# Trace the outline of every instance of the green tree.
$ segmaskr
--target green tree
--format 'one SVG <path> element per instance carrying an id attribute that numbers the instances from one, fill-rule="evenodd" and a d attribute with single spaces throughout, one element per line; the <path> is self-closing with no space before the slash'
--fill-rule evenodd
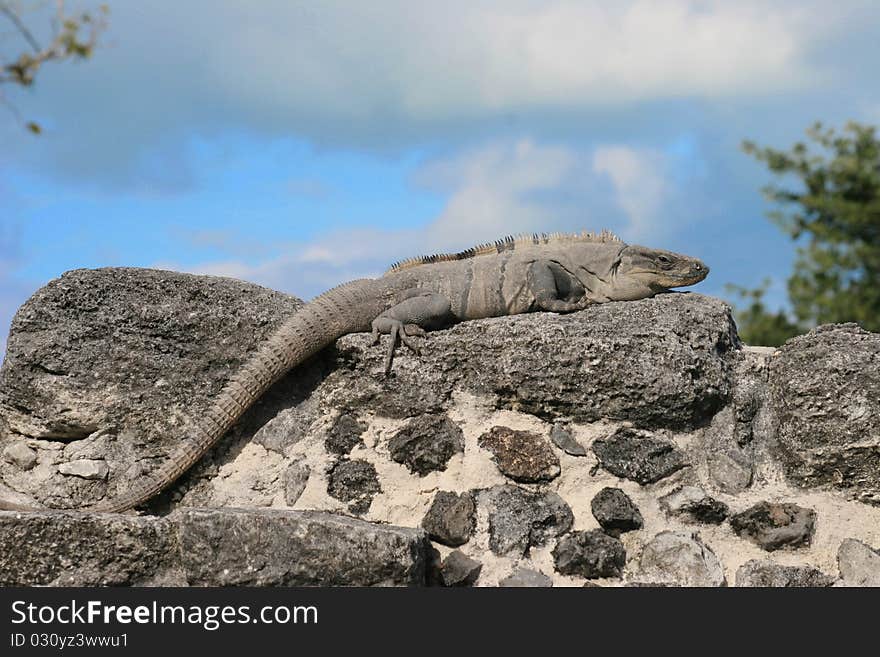
<path id="1" fill-rule="evenodd" d="M 766 198 L 782 206 L 767 215 L 799 244 L 794 271 L 788 281 L 788 293 L 795 321 L 785 325 L 784 317 L 768 313 L 761 300 L 766 287 L 751 292 L 740 290 L 740 297 L 751 299 L 752 304 L 739 314 L 746 335 L 753 331 L 758 334 L 770 327 L 800 331 L 817 324 L 854 321 L 871 331 L 880 331 L 880 146 L 875 127 L 849 121 L 840 132 L 817 123 L 806 131 L 811 143 L 798 142 L 788 151 L 758 146 L 750 141 L 743 142 L 743 150 L 754 157 L 783 179 L 782 183 L 764 187 Z"/>
<path id="2" fill-rule="evenodd" d="M 731 284 L 726 285 L 727 291 L 738 296 L 745 305 L 736 305 L 735 314 L 739 335 L 745 343 L 753 345 L 770 346 L 779 346 L 792 337 L 802 332 L 801 327 L 790 319 L 787 313 L 781 310 L 772 313 L 764 304 L 764 296 L 771 283 L 770 279 L 765 279 L 758 288 L 751 289 Z"/>
<path id="3" fill-rule="evenodd" d="M 97 11 L 67 14 L 64 0 L 56 0 L 54 13 L 50 22 L 51 34 L 44 42 L 37 38 L 25 19 L 26 10 L 22 2 L 0 0 L 0 21 L 5 21 L 12 29 L 12 34 L 22 42 L 23 52 L 5 60 L 0 52 L 0 85 L 9 84 L 24 87 L 32 86 L 39 70 L 46 62 L 73 59 L 88 59 L 96 47 L 98 37 L 106 26 L 106 16 L 109 11 L 106 5 L 101 5 Z M 41 127 L 34 121 L 22 121 L 15 106 L 11 104 L 0 88 L 0 102 L 6 105 L 17 119 L 34 134 L 40 134 Z"/>

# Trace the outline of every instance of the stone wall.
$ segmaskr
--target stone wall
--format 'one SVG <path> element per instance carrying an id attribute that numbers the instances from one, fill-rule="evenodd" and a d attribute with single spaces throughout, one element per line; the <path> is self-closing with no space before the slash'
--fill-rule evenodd
<path id="1" fill-rule="evenodd" d="M 0 512 L 0 579 L 1 583 L 348 584 L 428 584 L 493 586 L 670 585 L 822 586 L 880 584 L 880 389 L 880 337 L 850 325 L 823 326 L 777 350 L 742 346 L 726 304 L 697 294 L 667 294 L 645 301 L 603 304 L 572 315 L 535 314 L 470 322 L 429 335 L 420 358 L 399 350 L 391 378 L 382 376 L 383 347 L 371 347 L 368 334 L 347 335 L 276 384 L 202 461 L 139 516 Z M 254 346 L 299 305 L 298 300 L 239 281 L 133 269 L 73 271 L 39 291 L 16 315 L 0 380 L 0 501 L 60 508 L 84 506 L 117 493 L 166 454 Z M 223 551 L 248 535 L 255 563 L 238 562 Z M 344 542 L 347 531 L 371 538 Z M 80 537 L 59 549 L 61 535 Z M 375 546 L 358 557 L 358 544 Z"/>

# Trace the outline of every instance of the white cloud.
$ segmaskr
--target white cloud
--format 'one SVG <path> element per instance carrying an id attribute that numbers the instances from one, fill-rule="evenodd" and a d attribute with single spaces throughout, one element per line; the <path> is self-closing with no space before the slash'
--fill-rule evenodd
<path id="1" fill-rule="evenodd" d="M 253 261 L 232 258 L 188 267 L 189 271 L 245 279 L 308 298 L 348 279 L 379 276 L 393 261 L 410 256 L 463 249 L 476 244 L 516 233 L 613 229 L 634 241 L 644 241 L 679 227 L 674 223 L 658 224 L 653 221 L 670 197 L 675 186 L 666 173 L 666 157 L 659 151 L 637 149 L 622 145 L 605 145 L 591 149 L 579 149 L 521 139 L 498 141 L 451 158 L 426 163 L 414 177 L 415 184 L 441 190 L 449 195 L 442 211 L 428 224 L 410 229 L 353 228 L 326 234 L 310 242 L 278 245 L 279 256 Z M 166 263 L 167 268 L 175 269 L 181 266 Z"/>
<path id="2" fill-rule="evenodd" d="M 431 5 L 399 1 L 362 3 L 326 2 L 308 8 L 285 2 L 260 4 L 266 15 L 254 18 L 252 10 L 238 29 L 226 31 L 222 50 L 206 61 L 207 75 L 231 97 L 261 105 L 272 102 L 294 113 L 315 113 L 358 121 L 385 112 L 419 121 L 491 115 L 509 110 L 606 106 L 635 101 L 690 96 L 712 98 L 777 92 L 816 82 L 815 72 L 804 59 L 811 41 L 834 26 L 836 18 L 786 2 L 773 3 L 678 0 L 612 2 L 559 0 L 539 2 L 455 2 Z M 230 21 L 241 10 L 219 3 L 213 20 Z"/>
<path id="3" fill-rule="evenodd" d="M 607 175 L 614 184 L 616 202 L 625 212 L 630 222 L 625 231 L 625 237 L 637 240 L 647 238 L 659 231 L 662 227 L 658 222 L 658 213 L 671 193 L 666 158 L 662 152 L 649 149 L 637 149 L 626 146 L 615 145 L 597 148 L 593 155 L 593 170 L 598 173 Z"/>

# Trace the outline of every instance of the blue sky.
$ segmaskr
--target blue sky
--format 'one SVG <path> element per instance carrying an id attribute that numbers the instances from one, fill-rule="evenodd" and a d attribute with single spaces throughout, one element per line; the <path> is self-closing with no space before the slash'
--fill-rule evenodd
<path id="1" fill-rule="evenodd" d="M 157 0 L 146 3 L 110 1 L 110 27 L 89 63 L 47 65 L 32 90 L 0 89 L 23 116 L 41 121 L 45 134 L 31 137 L 8 112 L 0 115 L 0 351 L 14 310 L 39 287 L 68 269 L 114 265 L 167 268 L 240 277 L 307 298 L 350 277 L 380 274 L 392 261 L 416 254 L 462 248 L 511 233 L 610 228 L 632 242 L 699 255 L 713 270 L 698 291 L 723 297 L 725 283 L 753 286 L 772 276 L 771 303 L 781 305 L 794 254 L 792 243 L 763 216 L 768 207 L 758 191 L 770 176 L 738 148 L 743 138 L 786 148 L 816 119 L 837 127 L 849 119 L 880 124 L 879 40 L 880 10 L 868 2 L 555 1 L 337 2 Z M 0 24 L 0 54 L 15 52 L 23 46 Z"/>

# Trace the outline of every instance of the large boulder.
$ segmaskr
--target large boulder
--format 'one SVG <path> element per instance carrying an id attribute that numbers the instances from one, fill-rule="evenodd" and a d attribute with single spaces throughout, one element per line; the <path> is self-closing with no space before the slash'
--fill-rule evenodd
<path id="1" fill-rule="evenodd" d="M 386 379 L 380 375 L 385 351 L 374 348 L 368 335 L 347 335 L 337 342 L 339 364 L 325 381 L 333 402 L 340 406 L 363 407 L 389 417 L 408 417 L 427 412 L 439 412 L 449 406 L 455 389 L 494 396 L 499 407 L 523 411 L 551 421 L 560 418 L 589 421 L 605 418 L 625 420 L 644 428 L 691 429 L 706 424 L 730 397 L 733 353 L 739 345 L 729 307 L 722 301 L 697 294 L 664 294 L 647 300 L 599 304 L 569 315 L 537 313 L 467 322 L 430 335 L 420 357 L 401 351 L 395 360 L 393 377 Z"/>
<path id="2" fill-rule="evenodd" d="M 789 480 L 803 487 L 828 487 L 844 491 L 864 502 L 880 504 L 880 334 L 866 332 L 854 324 L 822 326 L 785 344 L 771 367 L 769 386 L 776 427 L 780 458 Z"/>
<path id="3" fill-rule="evenodd" d="M 428 545 L 423 530 L 380 525 L 326 513 L 271 510 L 209 509 L 185 509 L 162 518 L 67 512 L 16 513 L 0 511 L 0 586 L 34 586 L 181 585 L 204 586 L 424 585 Z"/>
<path id="4" fill-rule="evenodd" d="M 179 444 L 180 438 L 258 343 L 302 304 L 297 299 L 256 285 L 232 279 L 132 268 L 70 271 L 39 290 L 19 309 L 12 323 L 6 358 L 0 373 L 0 452 L 20 454 L 24 446 L 33 452 L 33 465 L 19 458 L 0 458 L 0 499 L 4 498 L 3 485 L 50 507 L 68 507 L 88 504 L 127 488 L 131 481 Z M 263 424 L 255 408 L 244 424 Z"/>

